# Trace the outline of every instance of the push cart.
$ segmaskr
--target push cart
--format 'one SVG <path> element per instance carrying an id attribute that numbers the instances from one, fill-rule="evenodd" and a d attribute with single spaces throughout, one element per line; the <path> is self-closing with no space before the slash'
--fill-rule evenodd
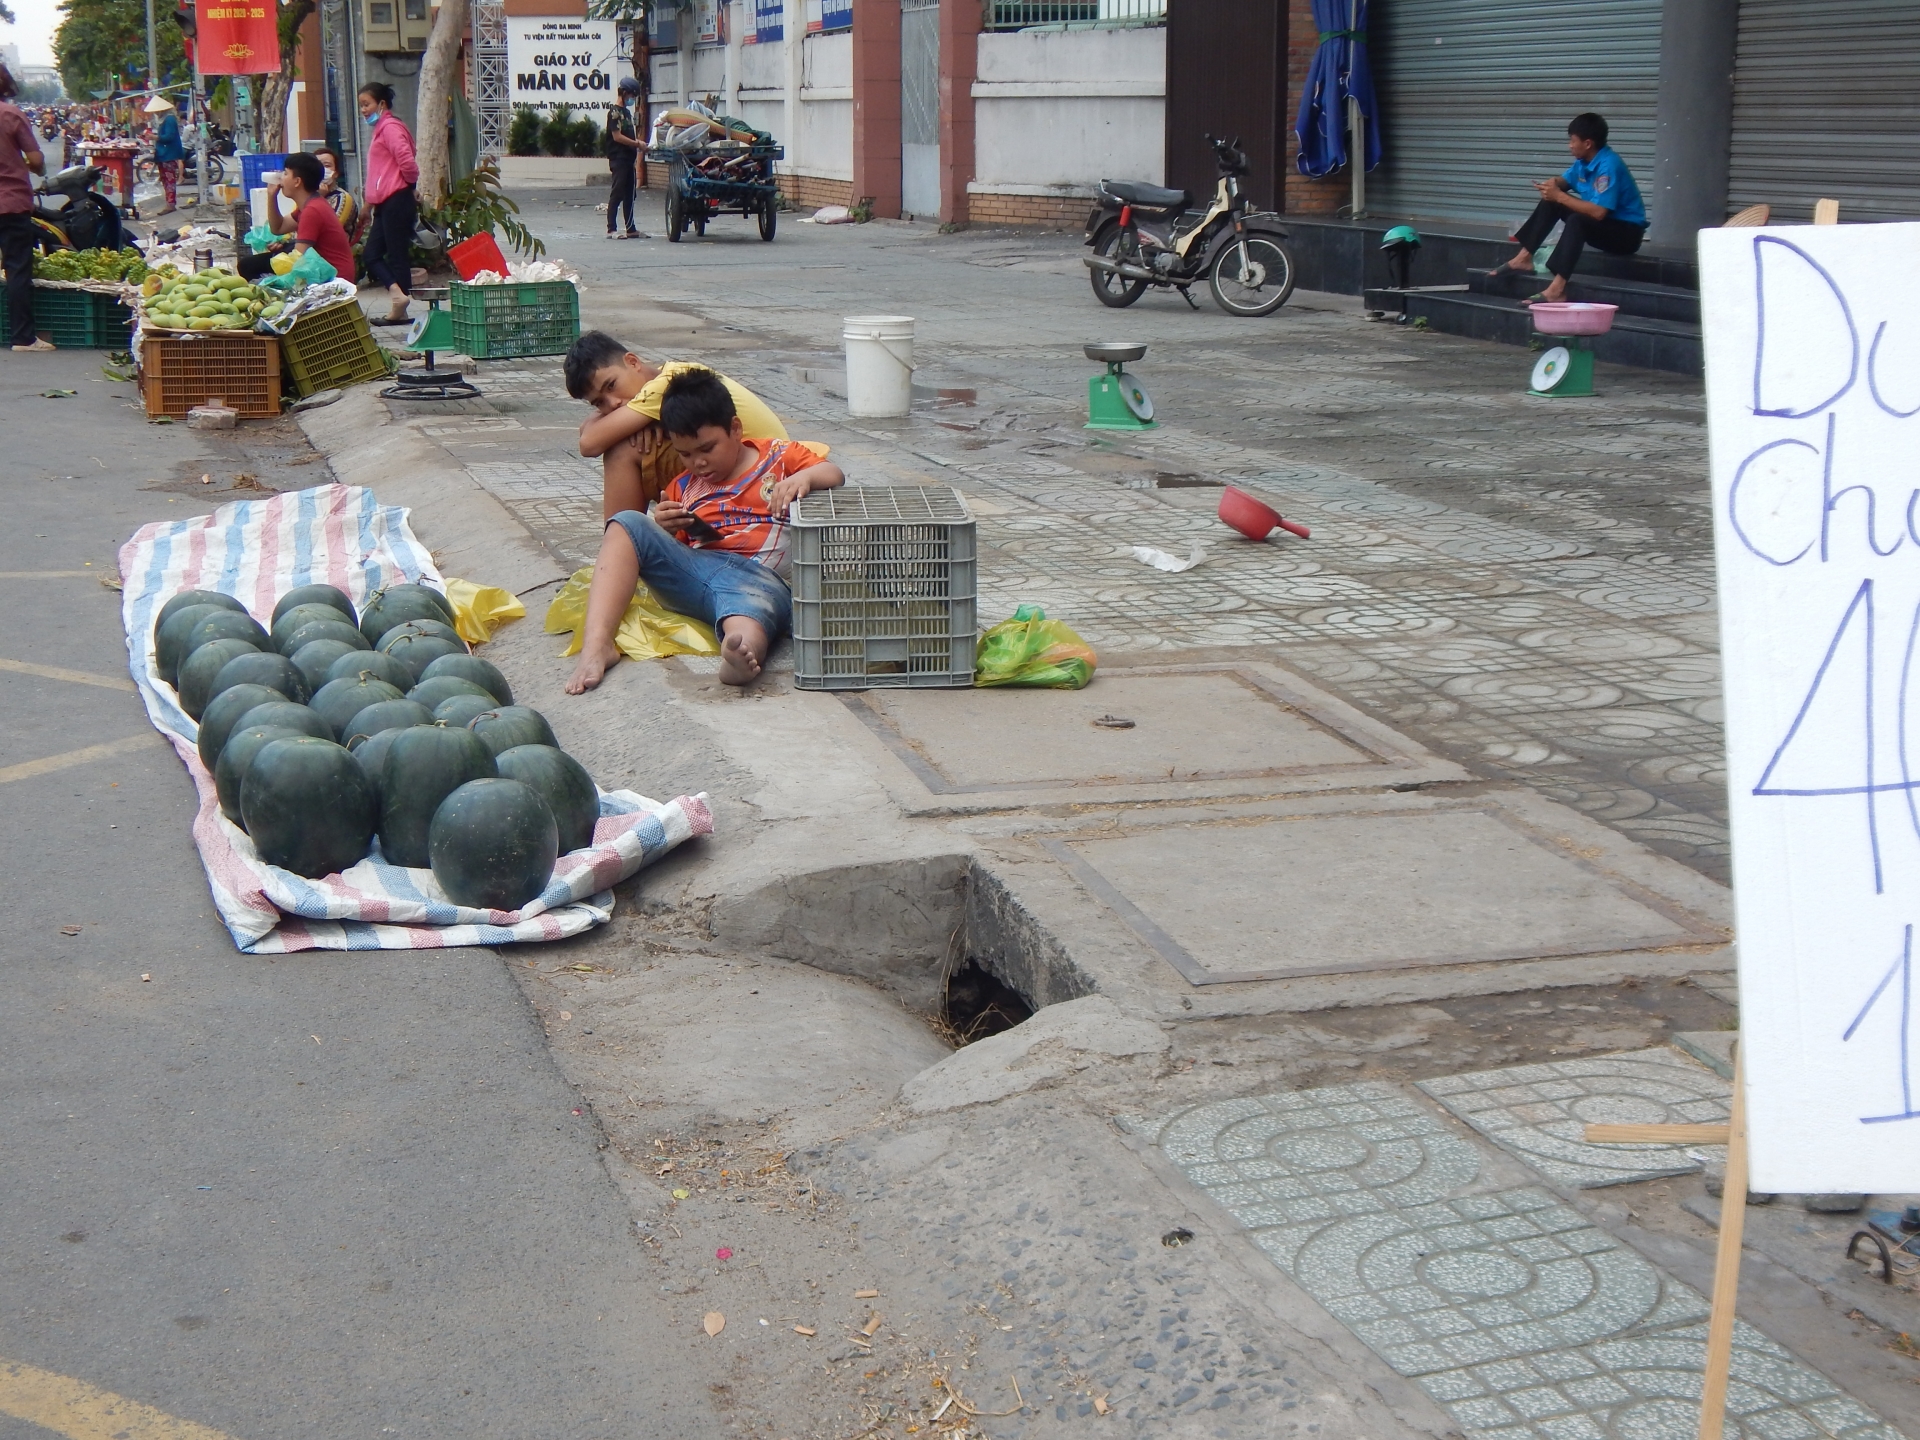
<path id="1" fill-rule="evenodd" d="M 703 237 L 709 220 L 728 213 L 757 219 L 761 240 L 773 241 L 777 226 L 778 198 L 772 163 L 784 157 L 784 148 L 774 143 L 720 139 L 689 148 L 651 147 L 646 153 L 647 160 L 667 166 L 665 221 L 668 241 L 679 242 L 689 227 Z"/>

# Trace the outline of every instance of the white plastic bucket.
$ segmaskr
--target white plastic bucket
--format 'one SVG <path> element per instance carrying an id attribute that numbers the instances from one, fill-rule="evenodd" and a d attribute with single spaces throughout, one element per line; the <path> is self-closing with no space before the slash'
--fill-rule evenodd
<path id="1" fill-rule="evenodd" d="M 858 316 L 843 319 L 848 384 L 847 393 L 850 414 L 857 417 L 898 417 L 910 414 L 912 392 L 914 319 L 902 316 Z"/>

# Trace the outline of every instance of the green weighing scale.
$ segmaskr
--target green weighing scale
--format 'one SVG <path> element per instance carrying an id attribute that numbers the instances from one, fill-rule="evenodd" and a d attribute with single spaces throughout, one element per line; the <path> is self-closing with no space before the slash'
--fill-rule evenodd
<path id="1" fill-rule="evenodd" d="M 450 292 L 446 287 L 417 289 L 412 296 L 428 303 L 429 311 L 415 320 L 407 336 L 407 348 L 424 353 L 424 368 L 401 370 L 394 374 L 394 384 L 381 392 L 384 398 L 418 401 L 441 401 L 477 398 L 482 393 L 460 371 L 439 369 L 435 362 L 436 352 L 455 348 L 451 313 L 440 308 Z"/>
<path id="2" fill-rule="evenodd" d="M 1089 420 L 1085 428 L 1134 431 L 1156 428 L 1153 402 L 1142 385 L 1124 369 L 1125 363 L 1140 360 L 1145 354 L 1148 346 L 1138 343 L 1094 343 L 1083 346 L 1083 352 L 1089 359 L 1106 364 L 1106 372 L 1089 379 Z"/>
<path id="3" fill-rule="evenodd" d="M 1541 398 L 1593 397 L 1593 337 L 1609 331 L 1618 306 L 1586 302 L 1534 302 L 1528 307 L 1536 331 L 1565 341 L 1542 352 L 1532 370 L 1529 394 Z"/>

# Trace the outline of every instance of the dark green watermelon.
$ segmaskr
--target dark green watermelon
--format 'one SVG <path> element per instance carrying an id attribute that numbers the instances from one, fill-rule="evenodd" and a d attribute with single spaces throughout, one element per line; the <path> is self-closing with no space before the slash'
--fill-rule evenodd
<path id="1" fill-rule="evenodd" d="M 489 696 L 455 695 L 439 703 L 434 710 L 434 721 L 459 728 L 468 728 L 473 719 L 496 708 L 494 700 Z"/>
<path id="2" fill-rule="evenodd" d="M 194 605 L 178 609 L 155 633 L 155 669 L 168 685 L 176 685 L 179 665 L 187 653 L 186 642 L 194 627 L 204 618 L 220 611 L 222 607 L 210 605 Z"/>
<path id="3" fill-rule="evenodd" d="M 341 740 L 351 751 L 360 742 L 384 730 L 405 728 L 432 724 L 433 717 L 427 708 L 414 701 L 403 699 L 376 702 L 359 712 L 341 732 Z"/>
<path id="4" fill-rule="evenodd" d="M 291 653 L 290 638 L 307 624 L 322 623 L 349 625 L 344 615 L 330 606 L 311 604 L 291 607 L 271 627 L 272 646 L 281 653 Z"/>
<path id="5" fill-rule="evenodd" d="M 460 642 L 462 648 L 460 653 L 466 653 L 465 642 L 453 626 L 435 619 L 407 621 L 388 630 L 375 649 L 388 650 L 400 636 L 410 634 L 418 635 L 429 634 Z"/>
<path id="6" fill-rule="evenodd" d="M 196 745 L 202 762 L 211 771 L 214 767 L 229 736 L 249 711 L 260 706 L 289 699 L 284 693 L 266 685 L 254 683 L 241 683 L 230 686 L 211 698 L 200 718 Z"/>
<path id="7" fill-rule="evenodd" d="M 423 681 L 449 676 L 465 679 L 480 686 L 493 696 L 499 705 L 510 705 L 514 703 L 511 688 L 502 672 L 489 661 L 469 654 L 444 656 L 432 662 L 422 673 Z"/>
<path id="8" fill-rule="evenodd" d="M 505 750 L 495 757 L 499 776 L 528 784 L 547 802 L 557 825 L 560 852 L 565 853 L 590 846 L 599 814 L 598 790 L 583 765 L 560 749 L 544 745 L 524 745 Z"/>
<path id="9" fill-rule="evenodd" d="M 241 717 L 235 729 L 243 729 L 266 725 L 293 730 L 298 733 L 331 740 L 333 736 L 325 720 L 306 705 L 277 699 L 246 712 Z"/>
<path id="10" fill-rule="evenodd" d="M 383 653 L 405 664 L 416 685 L 428 664 L 446 655 L 466 653 L 465 642 L 437 635 L 411 634 L 398 637 Z"/>
<path id="11" fill-rule="evenodd" d="M 317 639 L 308 642 L 292 653 L 291 658 L 306 680 L 310 691 L 316 691 L 328 682 L 332 665 L 343 656 L 355 653 L 368 653 L 342 640 L 330 639 Z M 356 629 L 353 633 L 356 640 L 361 640 Z"/>
<path id="12" fill-rule="evenodd" d="M 431 710 L 447 699 L 461 694 L 490 699 L 489 709 L 495 704 L 486 690 L 470 681 L 451 676 L 424 679 L 408 693 L 408 698 L 417 700 Z"/>
<path id="13" fill-rule="evenodd" d="M 439 592 L 418 584 L 397 584 L 370 596 L 361 614 L 360 623 L 364 635 L 376 648 L 386 631 L 409 620 L 431 619 L 452 625 L 455 618 L 450 605 Z"/>
<path id="14" fill-rule="evenodd" d="M 350 753 L 335 742 L 305 736 L 270 741 L 254 756 L 239 789 L 243 823 L 263 861 L 314 879 L 349 868 L 368 854 L 379 813 L 373 788 Z"/>
<path id="15" fill-rule="evenodd" d="M 288 699 L 300 703 L 306 703 L 311 693 L 301 672 L 292 660 L 283 655 L 255 652 L 229 661 L 216 676 L 209 692 L 209 700 L 233 685 L 249 683 L 264 685 L 278 691 Z"/>
<path id="16" fill-rule="evenodd" d="M 329 673 L 330 679 L 355 678 L 367 675 L 393 686 L 402 694 L 411 689 L 415 682 L 411 672 L 398 659 L 366 649 L 357 653 L 354 659 L 341 658 L 331 667 Z"/>
<path id="17" fill-rule="evenodd" d="M 336 737 L 341 736 L 346 727 L 362 709 L 379 701 L 400 699 L 404 696 L 399 689 L 378 679 L 344 676 L 328 682 L 312 698 L 309 704 L 333 729 Z"/>
<path id="18" fill-rule="evenodd" d="M 352 753 L 373 786 L 378 800 L 384 783 L 384 767 L 388 749 L 396 738 L 405 731 L 401 729 L 379 731 L 363 740 L 356 746 L 350 747 Z"/>
<path id="19" fill-rule="evenodd" d="M 561 748 L 543 715 L 529 707 L 503 706 L 481 715 L 469 722 L 469 728 L 478 734 L 496 756 L 506 750 L 517 746 L 533 744 Z"/>
<path id="20" fill-rule="evenodd" d="M 492 754 L 472 731 L 432 725 L 404 729 L 389 745 L 380 788 L 380 836 L 382 853 L 389 863 L 417 868 L 429 865 L 428 832 L 439 804 L 453 791 L 469 781 L 496 775 Z"/>
<path id="21" fill-rule="evenodd" d="M 204 618 L 188 633 L 182 656 L 189 656 L 208 641 L 229 638 L 247 640 L 255 649 L 266 651 L 272 648 L 270 638 L 265 630 L 249 616 L 240 612 L 217 610 Z"/>
<path id="22" fill-rule="evenodd" d="M 450 793 L 434 814 L 429 833 L 429 856 L 433 874 L 450 899 L 463 906 L 515 912 L 540 896 L 550 882 L 559 850 L 556 822 L 546 802 L 534 788 L 516 779 L 471 780 Z"/>
<path id="23" fill-rule="evenodd" d="M 212 685 L 220 670 L 231 660 L 240 655 L 256 652 L 256 646 L 245 640 L 228 638 L 212 640 L 196 648 L 181 664 L 176 685 L 176 693 L 182 709 L 197 722 L 211 697 Z"/>
<path id="24" fill-rule="evenodd" d="M 349 623 L 357 623 L 357 614 L 349 597 L 341 590 L 329 584 L 315 583 L 290 589 L 278 599 L 271 616 L 271 628 L 278 629 L 279 623 L 286 612 L 298 606 L 316 604 L 327 606 L 344 615 Z"/>
<path id="25" fill-rule="evenodd" d="M 336 617 L 332 619 L 315 620 L 301 626 L 286 636 L 279 646 L 280 652 L 291 656 L 307 644 L 320 639 L 336 640 L 354 649 L 369 650 L 364 638 L 357 628 Z"/>
<path id="26" fill-rule="evenodd" d="M 227 819 L 244 828 L 239 802 L 240 790 L 246 772 L 262 747 L 274 739 L 297 738 L 305 732 L 290 727 L 269 725 L 253 725 L 237 728 L 227 739 L 213 768 L 220 810 Z"/>
<path id="27" fill-rule="evenodd" d="M 196 589 L 178 592 L 165 602 L 156 616 L 153 629 L 156 636 L 174 614 L 189 606 L 203 604 L 246 613 L 246 607 L 237 599 L 221 592 Z"/>

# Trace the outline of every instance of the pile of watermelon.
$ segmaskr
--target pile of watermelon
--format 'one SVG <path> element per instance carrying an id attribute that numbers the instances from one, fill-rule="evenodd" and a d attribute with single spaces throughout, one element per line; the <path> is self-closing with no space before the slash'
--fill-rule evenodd
<path id="1" fill-rule="evenodd" d="M 444 595 L 423 584 L 397 584 L 373 594 L 358 614 L 349 597 L 331 585 L 300 586 L 281 596 L 265 628 L 231 595 L 199 590 L 179 592 L 164 604 L 155 625 L 155 668 L 199 727 L 198 754 L 213 775 L 222 814 L 246 831 L 263 861 L 309 878 L 335 874 L 368 857 L 377 834 L 387 864 L 429 868 L 448 897 L 461 906 L 515 912 L 545 891 L 558 855 L 590 845 L 599 811 L 598 790 L 585 768 L 561 750 L 545 718 L 515 703 L 507 681 L 495 665 L 468 652 Z"/>

